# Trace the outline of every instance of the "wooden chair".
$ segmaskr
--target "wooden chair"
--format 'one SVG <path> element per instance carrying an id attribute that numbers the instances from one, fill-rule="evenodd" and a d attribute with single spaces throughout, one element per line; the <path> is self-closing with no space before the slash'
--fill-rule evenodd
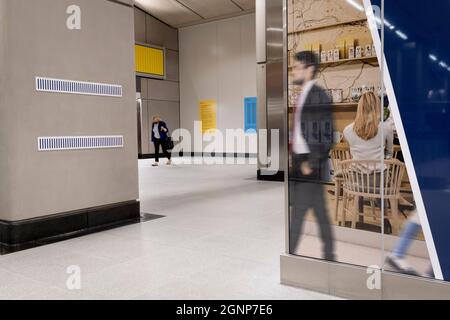
<path id="1" fill-rule="evenodd" d="M 343 184 L 343 178 L 340 166 L 340 162 L 351 159 L 350 147 L 346 144 L 341 143 L 335 146 L 331 151 L 330 157 L 331 157 L 332 168 L 334 172 L 335 194 L 335 221 L 339 224 L 339 203 L 341 199 L 341 195 Z"/>
<path id="2" fill-rule="evenodd" d="M 383 199 L 389 201 L 390 205 L 390 214 L 387 214 L 388 208 L 385 209 L 385 217 L 391 220 L 392 228 L 394 234 L 398 234 L 399 228 L 399 216 L 398 205 L 400 197 L 401 185 L 403 177 L 405 173 L 405 165 L 399 161 L 395 159 L 384 161 L 385 170 L 383 171 L 380 161 L 364 161 L 348 160 L 340 163 L 343 177 L 343 186 L 344 196 L 343 203 L 344 207 L 342 225 L 345 225 L 346 219 L 346 214 L 350 211 L 352 218 L 352 228 L 356 228 L 356 222 L 358 217 L 365 214 L 358 211 L 358 199 L 369 199 L 373 205 L 372 208 L 374 214 L 374 204 L 376 200 L 382 201 Z M 380 188 L 382 170 L 384 177 L 384 188 Z M 353 209 L 349 209 L 349 203 L 352 199 L 354 203 Z"/>
<path id="3" fill-rule="evenodd" d="M 400 145 L 394 145 L 393 148 L 393 158 L 396 159 L 397 159 L 398 155 L 402 150 Z"/>

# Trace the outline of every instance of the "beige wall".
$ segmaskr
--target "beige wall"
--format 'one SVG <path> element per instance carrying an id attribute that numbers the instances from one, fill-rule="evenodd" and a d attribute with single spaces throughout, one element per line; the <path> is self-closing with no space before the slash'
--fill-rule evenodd
<path id="1" fill-rule="evenodd" d="M 244 97 L 256 97 L 256 37 L 255 14 L 243 16 L 180 29 L 180 62 L 181 126 L 193 132 L 194 128 L 194 122 L 199 120 L 199 101 L 212 99 L 217 101 L 217 124 L 219 129 L 244 129 Z M 256 148 L 245 151 L 256 154 Z M 228 150 L 224 147 L 223 152 L 234 152 L 234 150 Z M 196 153 L 202 150 L 195 150 Z"/>
<path id="2" fill-rule="evenodd" d="M 0 160 L 1 220 L 13 221 L 138 199 L 138 184 L 135 100 L 133 9 L 128 6 L 105 0 L 0 0 L 1 12 L 0 23 L 6 23 L 7 37 L 6 43 L 2 42 L 0 46 L 7 49 L 5 58 L 8 62 L 5 74 L 7 80 L 1 91 L 2 95 L 0 110 L 0 138 L 1 145 Z M 124 149 L 52 152 L 37 152 L 37 136 L 66 136 L 70 135 L 123 135 L 125 139 Z M 35 76 L 118 84 L 123 85 L 123 98 L 116 98 L 35 92 Z M 66 8 L 73 4 L 80 5 L 82 12 L 82 30 L 71 31 L 66 28 Z"/>
<path id="3" fill-rule="evenodd" d="M 178 38 L 178 30 L 166 25 L 150 15 L 135 7 L 135 38 L 137 42 L 164 47 L 166 50 L 166 80 L 158 80 L 141 78 L 141 93 L 143 101 L 143 132 L 144 134 L 142 150 L 143 154 L 154 154 L 154 149 L 150 134 L 151 120 L 154 115 L 160 115 L 172 131 L 180 127 L 180 122 L 179 65 Z"/>
<path id="4" fill-rule="evenodd" d="M 0 81 L 0 186 L 2 189 L 0 192 L 0 204 L 2 208 L 0 210 L 0 218 L 2 218 L 2 212 L 7 212 L 9 209 L 9 204 L 6 199 L 9 199 L 9 190 L 3 187 L 9 185 L 8 164 L 8 148 L 7 144 L 8 136 L 8 131 L 3 119 L 3 114 L 5 113 L 6 103 L 6 82 L 8 75 L 6 60 L 6 54 L 7 32 L 6 28 L 7 24 L 7 5 L 6 1 L 2 0 L 0 2 Z"/>

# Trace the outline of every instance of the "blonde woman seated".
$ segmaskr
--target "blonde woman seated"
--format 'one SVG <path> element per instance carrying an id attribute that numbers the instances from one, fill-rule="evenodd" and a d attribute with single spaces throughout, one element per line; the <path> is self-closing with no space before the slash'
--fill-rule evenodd
<path id="1" fill-rule="evenodd" d="M 393 152 L 393 146 L 394 134 L 392 126 L 381 121 L 381 109 L 380 102 L 376 95 L 372 92 L 364 93 L 359 102 L 355 122 L 346 127 L 344 131 L 344 138 L 350 146 L 350 151 L 354 160 L 381 160 L 383 155 L 387 158 L 392 158 Z"/>
<path id="2" fill-rule="evenodd" d="M 376 176 L 378 186 L 381 180 L 381 165 L 382 157 L 392 158 L 393 154 L 393 147 L 394 133 L 391 125 L 381 121 L 381 106 L 380 101 L 373 92 L 364 93 L 359 102 L 355 122 L 346 127 L 344 131 L 344 138 L 348 143 L 350 147 L 350 152 L 354 160 L 371 160 L 380 161 L 379 173 Z M 364 208 L 364 203 L 362 197 L 359 201 L 359 212 L 363 212 Z"/>

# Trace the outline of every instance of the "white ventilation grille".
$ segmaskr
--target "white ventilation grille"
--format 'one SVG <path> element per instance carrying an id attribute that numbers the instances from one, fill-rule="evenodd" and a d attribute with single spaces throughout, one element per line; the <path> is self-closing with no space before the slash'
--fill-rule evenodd
<path id="1" fill-rule="evenodd" d="M 38 151 L 51 151 L 74 150 L 99 149 L 114 148 L 123 148 L 124 144 L 124 136 L 76 136 L 72 137 L 38 137 Z"/>
<path id="2" fill-rule="evenodd" d="M 46 92 L 65 93 L 87 95 L 101 96 L 118 97 L 122 97 L 123 90 L 121 85 L 116 85 L 97 83 L 77 81 L 67 80 L 55 79 L 40 77 L 36 77 L 36 90 L 39 91 Z"/>

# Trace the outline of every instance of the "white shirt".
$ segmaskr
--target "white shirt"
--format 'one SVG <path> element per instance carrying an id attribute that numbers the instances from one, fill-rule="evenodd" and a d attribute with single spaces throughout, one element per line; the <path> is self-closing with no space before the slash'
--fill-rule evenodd
<path id="1" fill-rule="evenodd" d="M 304 88 L 298 100 L 294 118 L 293 144 L 293 152 L 296 154 L 310 154 L 310 149 L 306 140 L 303 134 L 301 119 L 301 115 L 307 98 L 311 90 L 315 84 L 317 80 L 312 80 L 307 83 Z"/>
<path id="2" fill-rule="evenodd" d="M 153 130 L 154 136 L 156 139 L 160 139 L 159 126 L 159 125 L 160 124 L 156 123 L 154 124 L 153 125 Z"/>
<path id="3" fill-rule="evenodd" d="M 389 117 L 385 122 L 391 126 L 394 133 L 396 132 L 395 122 L 393 116 L 392 112 L 391 112 Z"/>
<path id="4" fill-rule="evenodd" d="M 354 122 L 352 124 L 346 127 L 343 134 L 344 134 L 345 140 L 349 143 L 350 147 L 350 151 L 352 156 L 354 160 L 381 160 L 382 156 L 384 156 L 384 151 L 387 150 L 387 156 L 392 158 L 393 150 L 393 131 L 392 126 L 388 123 L 380 123 L 379 128 L 377 135 L 373 138 L 367 141 L 359 137 L 354 130 Z M 381 135 L 384 134 L 383 147 L 381 141 Z"/>
<path id="5" fill-rule="evenodd" d="M 296 154 L 307 154 L 311 152 L 304 136 L 303 135 L 302 121 L 301 117 L 306 100 L 312 88 L 316 84 L 317 80 L 310 80 L 305 86 L 297 102 L 297 107 L 295 111 L 294 120 L 294 126 L 292 151 Z"/>

